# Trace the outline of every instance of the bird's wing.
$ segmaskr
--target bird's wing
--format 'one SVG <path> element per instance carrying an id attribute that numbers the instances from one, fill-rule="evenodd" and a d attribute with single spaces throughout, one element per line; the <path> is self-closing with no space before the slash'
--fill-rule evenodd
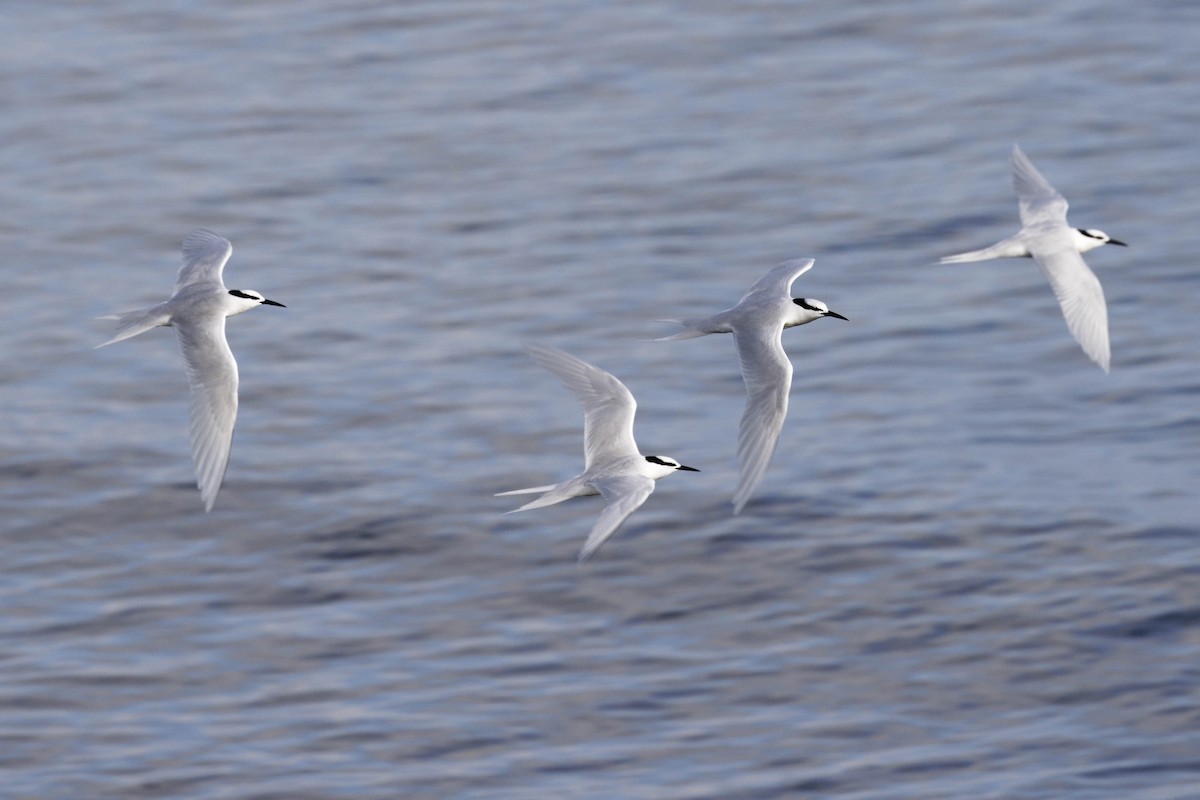
<path id="1" fill-rule="evenodd" d="M 1015 143 L 1011 158 L 1013 173 L 1013 185 L 1019 201 L 1019 211 L 1023 227 L 1028 227 L 1049 223 L 1065 225 L 1068 206 L 1066 199 L 1054 189 Z"/>
<path id="2" fill-rule="evenodd" d="M 1062 309 L 1068 328 L 1085 353 L 1105 371 L 1109 370 L 1110 352 L 1106 303 L 1101 283 L 1069 241 L 1063 236 L 1064 241 L 1049 249 L 1039 246 L 1036 241 L 1031 249 L 1034 258 L 1050 283 Z"/>
<path id="3" fill-rule="evenodd" d="M 606 504 L 588 537 L 579 555 L 579 560 L 585 560 L 610 538 L 633 512 L 640 507 L 654 490 L 655 482 L 650 478 L 638 475 L 626 475 L 606 478 L 592 483 L 604 498 Z"/>
<path id="4" fill-rule="evenodd" d="M 758 294 L 769 294 L 773 296 L 790 294 L 791 285 L 801 275 L 813 267 L 815 260 L 810 258 L 785 261 L 772 269 L 752 285 L 742 300 Z"/>
<path id="5" fill-rule="evenodd" d="M 225 337 L 225 316 L 217 316 L 198 323 L 174 324 L 176 329 L 191 388 L 190 415 L 190 438 L 197 482 L 207 512 L 211 510 L 221 486 L 227 468 L 238 404 L 238 372 L 236 362 Z"/>
<path id="6" fill-rule="evenodd" d="M 179 271 L 175 287 L 176 291 L 188 285 L 204 282 L 221 282 L 223 269 L 232 252 L 232 245 L 228 240 L 206 229 L 197 229 L 188 234 L 182 245 L 183 264 Z"/>
<path id="7" fill-rule="evenodd" d="M 740 466 L 739 481 L 733 497 L 734 514 L 739 513 L 761 480 L 772 458 L 786 414 L 793 369 L 781 343 L 782 326 L 764 327 L 748 331 L 735 331 L 734 336 L 747 393 L 746 405 L 739 427 L 738 455 Z"/>
<path id="8" fill-rule="evenodd" d="M 590 469 L 593 464 L 639 454 L 633 435 L 633 422 L 637 405 L 631 393 L 616 377 L 548 344 L 527 344 L 528 353 L 542 366 L 554 374 L 577 399 L 584 411 L 585 469 Z"/>

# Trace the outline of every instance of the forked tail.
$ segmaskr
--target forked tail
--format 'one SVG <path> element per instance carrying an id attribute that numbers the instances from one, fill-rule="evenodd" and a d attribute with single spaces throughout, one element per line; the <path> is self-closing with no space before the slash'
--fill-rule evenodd
<path id="1" fill-rule="evenodd" d="M 1025 244 L 1021 242 L 1019 238 L 1015 237 L 1004 240 L 986 248 L 943 257 L 938 262 L 942 264 L 974 262 L 999 258 L 1018 257 L 1027 257 L 1031 254 Z"/>
<path id="2" fill-rule="evenodd" d="M 494 494 L 494 496 L 506 496 L 547 492 L 554 488 L 558 484 L 553 484 L 551 485 L 541 486 L 508 491 Z"/>
<path id="3" fill-rule="evenodd" d="M 695 338 L 709 335 L 710 332 L 698 329 L 694 327 L 695 321 L 691 321 L 679 319 L 665 319 L 657 321 L 666 322 L 687 326 L 688 330 L 669 336 L 654 339 L 651 341 L 674 341 Z"/>
<path id="4" fill-rule="evenodd" d="M 170 316 L 165 312 L 161 304 L 152 307 L 119 314 L 102 316 L 97 319 L 110 319 L 117 320 L 115 335 L 109 340 L 97 346 L 102 347 L 130 338 L 155 327 L 164 326 L 170 324 Z"/>
<path id="5" fill-rule="evenodd" d="M 563 483 L 515 490 L 498 493 L 493 496 L 505 496 L 545 492 L 542 496 L 506 513 L 511 513 L 543 507 L 559 503 L 571 498 L 578 496 L 586 490 L 572 481 L 567 481 Z"/>

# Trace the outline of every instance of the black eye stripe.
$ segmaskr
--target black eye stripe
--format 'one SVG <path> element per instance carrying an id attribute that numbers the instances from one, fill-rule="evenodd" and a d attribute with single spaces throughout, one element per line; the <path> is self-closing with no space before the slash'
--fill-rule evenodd
<path id="1" fill-rule="evenodd" d="M 793 302 L 803 308 L 808 310 L 820 312 L 822 309 L 808 304 L 805 298 L 794 298 Z"/>
<path id="2" fill-rule="evenodd" d="M 675 466 L 661 459 L 656 456 L 647 456 L 645 457 L 648 462 L 657 464 L 665 466 Z"/>
<path id="3" fill-rule="evenodd" d="M 252 295 L 247 294 L 239 290 L 233 289 L 235 290 L 229 290 L 229 294 L 236 297 L 247 299 L 253 299 L 257 300 L 258 298 Z"/>
<path id="4" fill-rule="evenodd" d="M 1100 240 L 1103 238 L 1100 236 L 1092 233 L 1087 230 L 1081 229 L 1077 229 L 1080 233 L 1084 235 L 1094 239 Z"/>

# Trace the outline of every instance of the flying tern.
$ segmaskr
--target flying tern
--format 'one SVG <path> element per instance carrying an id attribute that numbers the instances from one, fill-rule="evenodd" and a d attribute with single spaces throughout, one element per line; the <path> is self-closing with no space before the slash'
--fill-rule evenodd
<path id="1" fill-rule="evenodd" d="M 738 456 L 740 464 L 739 480 L 733 497 L 734 515 L 740 512 L 762 479 L 774 453 L 786 414 L 793 369 L 782 344 L 783 329 L 830 317 L 846 320 L 841 314 L 831 311 L 823 301 L 807 298 L 792 298 L 790 289 L 794 281 L 814 265 L 814 259 L 798 259 L 782 263 L 757 281 L 735 306 L 705 318 L 678 320 L 665 320 L 685 325 L 689 330 L 657 340 L 666 341 L 687 339 L 717 333 L 733 333 L 748 399 L 739 426 Z"/>
<path id="2" fill-rule="evenodd" d="M 616 532 L 633 511 L 640 507 L 654 490 L 655 481 L 677 471 L 700 471 L 666 456 L 642 455 L 632 437 L 636 403 L 630 391 L 614 376 L 554 347 L 533 343 L 525 347 L 536 362 L 554 374 L 575 397 L 583 408 L 585 464 L 584 472 L 561 483 L 503 492 L 495 496 L 542 493 L 540 497 L 508 513 L 549 506 L 577 496 L 601 495 L 607 504 L 591 531 L 579 555 L 579 561 L 585 560 Z"/>
<path id="3" fill-rule="evenodd" d="M 962 263 L 1009 257 L 1031 257 L 1037 262 L 1057 297 L 1069 330 L 1086 354 L 1105 371 L 1109 372 L 1110 354 L 1106 304 L 1102 285 L 1080 255 L 1107 244 L 1126 246 L 1101 230 L 1073 228 L 1067 224 L 1068 201 L 1053 188 L 1015 143 L 1011 155 L 1014 188 L 1018 198 L 1022 228 L 1017 234 L 986 248 L 941 258 L 940 263 Z"/>
<path id="4" fill-rule="evenodd" d="M 225 319 L 261 305 L 284 306 L 252 290 L 226 289 L 221 273 L 233 250 L 228 240 L 208 230 L 198 229 L 189 233 L 182 244 L 183 264 L 179 271 L 174 291 L 169 299 L 151 307 L 101 318 L 118 320 L 115 336 L 98 348 L 122 341 L 159 326 L 174 326 L 187 371 L 191 391 L 190 412 L 190 439 L 197 483 L 207 513 L 212 510 L 227 468 L 238 403 L 238 369 L 225 335 Z"/>

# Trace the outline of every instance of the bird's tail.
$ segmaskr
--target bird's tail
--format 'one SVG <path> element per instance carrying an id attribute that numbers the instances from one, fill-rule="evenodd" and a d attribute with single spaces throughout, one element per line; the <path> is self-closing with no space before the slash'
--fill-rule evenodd
<path id="1" fill-rule="evenodd" d="M 938 262 L 943 264 L 974 262 L 999 258 L 1018 257 L 1026 257 L 1030 255 L 1026 246 L 1017 238 L 1009 238 L 986 248 L 943 257 Z"/>
<path id="2" fill-rule="evenodd" d="M 677 324 L 687 326 L 688 330 L 669 336 L 654 339 L 651 341 L 674 341 L 695 338 L 709 335 L 710 331 L 705 331 L 692 327 L 693 321 L 677 319 L 664 319 L 659 322 L 668 322 Z"/>
<path id="3" fill-rule="evenodd" d="M 551 485 L 541 486 L 508 491 L 494 494 L 494 496 L 506 496 L 536 493 L 543 493 L 555 488 L 556 484 Z"/>
<path id="4" fill-rule="evenodd" d="M 556 504 L 579 495 L 578 488 L 569 481 L 564 483 L 508 491 L 496 494 L 495 496 L 505 496 L 536 493 L 544 493 L 542 496 L 506 513 L 515 513 L 519 511 L 529 510 Z"/>
<path id="5" fill-rule="evenodd" d="M 130 338 L 155 327 L 164 326 L 170 324 L 170 317 L 160 305 L 150 307 L 120 314 L 102 316 L 97 319 L 106 319 L 117 320 L 117 326 L 114 337 L 96 347 L 100 348 Z"/>

